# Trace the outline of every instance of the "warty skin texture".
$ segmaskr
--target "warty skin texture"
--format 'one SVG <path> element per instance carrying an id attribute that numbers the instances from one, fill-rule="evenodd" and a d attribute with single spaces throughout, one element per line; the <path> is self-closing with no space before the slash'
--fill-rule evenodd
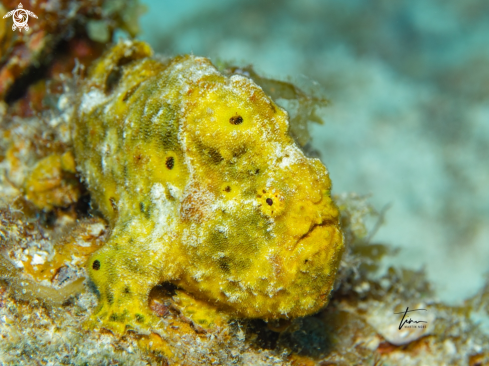
<path id="1" fill-rule="evenodd" d="M 169 281 L 191 295 L 238 316 L 269 319 L 299 317 L 316 312 L 327 303 L 343 248 L 343 240 L 338 221 L 338 210 L 330 196 L 331 182 L 326 169 L 318 159 L 307 158 L 288 135 L 288 114 L 270 99 L 252 80 L 240 75 L 225 77 L 205 57 L 185 56 L 163 61 L 152 57 L 149 46 L 141 42 L 120 42 L 97 62 L 84 82 L 75 111 L 74 144 L 77 164 L 97 206 L 111 223 L 112 233 L 107 243 L 88 260 L 87 270 L 99 293 L 99 308 L 94 317 L 98 324 L 120 331 L 127 326 L 138 328 L 151 325 L 155 318 L 148 308 L 148 294 L 155 285 Z"/>

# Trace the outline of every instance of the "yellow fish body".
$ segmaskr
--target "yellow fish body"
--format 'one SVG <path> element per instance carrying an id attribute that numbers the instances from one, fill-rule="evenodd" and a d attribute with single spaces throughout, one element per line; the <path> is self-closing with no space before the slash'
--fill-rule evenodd
<path id="1" fill-rule="evenodd" d="M 170 282 L 197 298 L 205 300 L 238 316 L 271 319 L 305 316 L 317 311 L 327 303 L 343 248 L 343 238 L 339 227 L 338 210 L 330 196 L 331 182 L 326 169 L 318 159 L 307 158 L 290 137 L 287 113 L 270 99 L 251 79 L 238 75 L 222 76 L 206 57 L 184 56 L 165 61 L 151 57 L 151 50 L 145 43 L 126 41 L 114 46 L 93 68 L 84 83 L 75 111 L 74 144 L 77 163 L 94 200 L 113 228 L 108 243 L 91 257 L 86 268 L 100 294 L 96 318 L 106 326 L 120 329 L 124 326 L 138 327 L 151 324 L 153 317 L 148 307 L 148 296 L 151 289 L 162 282 Z"/>

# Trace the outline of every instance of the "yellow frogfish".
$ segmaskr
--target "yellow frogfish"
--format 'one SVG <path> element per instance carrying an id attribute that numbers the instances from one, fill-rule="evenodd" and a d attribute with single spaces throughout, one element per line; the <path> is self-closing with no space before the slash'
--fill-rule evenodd
<path id="1" fill-rule="evenodd" d="M 170 283 L 191 295 L 238 317 L 273 319 L 300 317 L 316 312 L 327 304 L 343 249 L 343 237 L 339 225 L 339 212 L 330 195 L 331 183 L 326 167 L 317 159 L 306 157 L 289 135 L 288 114 L 265 94 L 253 80 L 241 75 L 224 76 L 205 58 L 188 55 L 166 60 L 153 56 L 148 44 L 137 41 L 124 41 L 114 46 L 93 66 L 88 76 L 82 83 L 74 114 L 74 148 L 78 167 L 97 207 L 110 222 L 112 230 L 107 243 L 91 256 L 86 269 L 99 294 L 99 306 L 94 316 L 99 324 L 111 328 L 151 326 L 156 318 L 149 309 L 148 298 L 151 289 L 160 283 Z"/>

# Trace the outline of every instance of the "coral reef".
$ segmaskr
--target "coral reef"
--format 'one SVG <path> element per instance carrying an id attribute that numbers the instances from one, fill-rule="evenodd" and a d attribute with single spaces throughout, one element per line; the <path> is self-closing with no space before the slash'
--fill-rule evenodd
<path id="1" fill-rule="evenodd" d="M 62 207 L 78 201 L 80 194 L 79 183 L 75 176 L 76 171 L 74 158 L 71 151 L 61 155 L 53 154 L 37 162 L 35 166 L 27 178 L 25 185 L 26 198 L 33 203 L 40 209 L 49 210 L 56 206 Z"/>
<path id="2" fill-rule="evenodd" d="M 60 305 L 71 296 L 83 290 L 83 285 L 86 275 L 83 267 L 88 257 L 104 243 L 107 230 L 104 220 L 96 218 L 75 219 L 78 215 L 74 212 L 59 212 L 51 219 L 56 221 L 54 225 L 47 226 L 40 220 L 26 215 L 23 211 L 29 210 L 29 203 L 19 200 L 0 210 L 1 235 L 0 248 L 0 277 L 9 280 L 11 290 L 16 293 L 18 298 L 26 300 L 41 299 L 51 305 Z"/>
<path id="3" fill-rule="evenodd" d="M 34 365 L 41 363 L 49 364 L 90 365 L 122 364 L 127 365 L 228 365 L 330 365 L 343 366 L 355 364 L 370 365 L 485 365 L 489 360 L 489 337 L 477 324 L 477 314 L 487 313 L 487 290 L 470 300 L 462 307 L 450 307 L 436 302 L 423 274 L 391 269 L 380 277 L 371 267 L 384 255 L 389 255 L 384 246 L 370 242 L 371 236 L 364 221 L 375 213 L 364 198 L 353 195 L 337 196 L 345 235 L 346 251 L 341 263 L 338 277 L 329 306 L 314 315 L 289 321 L 270 321 L 238 319 L 224 315 L 204 313 L 210 309 L 180 290 L 170 286 L 156 288 L 151 297 L 150 307 L 159 318 L 159 323 L 152 332 L 145 334 L 130 332 L 121 337 L 104 331 L 85 330 L 83 326 L 97 308 L 97 298 L 93 288 L 88 287 L 81 293 L 62 305 L 45 303 L 29 298 L 29 302 L 19 300 L 20 293 L 12 289 L 12 281 L 0 283 L 0 363 Z M 397 306 L 424 304 L 431 314 L 429 330 L 410 337 L 400 345 L 394 345 L 395 339 L 384 332 L 387 327 L 398 326 L 399 318 L 391 316 Z M 26 236 L 11 230 L 9 244 Z M 213 324 L 204 324 L 203 319 L 213 319 Z"/>
<path id="4" fill-rule="evenodd" d="M 8 200 L 1 210 L 1 250 L 9 259 L 0 263 L 0 320 L 0 363 L 34 365 L 39 363 L 84 365 L 123 364 L 127 365 L 204 364 L 310 365 L 391 364 L 416 365 L 450 364 L 459 365 L 483 365 L 488 362 L 488 335 L 477 325 L 487 312 L 487 290 L 470 300 L 462 307 L 450 307 L 437 302 L 422 274 L 391 269 L 381 277 L 375 274 L 382 256 L 391 255 L 385 246 L 372 242 L 372 232 L 366 229 L 365 220 L 376 213 L 364 198 L 353 195 L 342 195 L 336 198 L 340 211 L 346 249 L 342 259 L 329 306 L 314 315 L 290 321 L 271 321 L 236 319 L 179 289 L 166 284 L 155 288 L 150 294 L 149 307 L 158 320 L 150 333 L 128 332 L 123 338 L 101 330 L 85 330 L 84 326 L 97 310 L 97 297 L 94 288 L 84 286 L 79 280 L 85 278 L 84 265 L 89 255 L 103 244 L 109 231 L 101 218 L 86 218 L 88 212 L 97 213 L 78 202 L 67 207 L 44 211 L 21 197 L 29 173 L 38 162 L 53 154 L 62 155 L 69 151 L 69 146 L 61 142 L 65 129 L 49 129 L 52 125 L 63 126 L 70 105 L 62 95 L 57 111 L 44 117 L 5 117 L 0 127 L 9 143 L 2 147 L 2 197 Z M 431 313 L 428 330 L 401 338 L 402 333 L 388 332 L 400 322 L 392 313 L 401 307 L 423 304 Z M 44 139 L 39 139 L 41 130 L 45 131 Z"/>
<path id="5" fill-rule="evenodd" d="M 331 184 L 327 171 L 318 159 L 307 158 L 289 136 L 286 112 L 272 101 L 252 80 L 240 75 L 222 76 L 206 58 L 188 56 L 162 61 L 150 57 L 151 50 L 145 43 L 124 41 L 118 44 L 96 63 L 80 90 L 80 100 L 75 111 L 74 145 L 77 164 L 98 207 L 109 220 L 113 229 L 108 243 L 89 260 L 88 271 L 100 294 L 101 308 L 95 318 L 105 326 L 122 331 L 126 325 L 135 328 L 152 323 L 147 304 L 150 290 L 159 283 L 168 282 L 203 300 L 241 316 L 268 319 L 298 317 L 316 312 L 327 303 L 342 251 L 343 241 L 338 222 L 338 211 L 330 196 Z"/>
<path id="6" fill-rule="evenodd" d="M 110 41 L 116 29 L 125 31 L 133 37 L 138 31 L 138 18 L 143 9 L 136 0 L 127 1 L 113 0 L 80 1 L 64 0 L 50 0 L 46 1 L 33 1 L 26 4 L 25 8 L 35 13 L 38 18 L 29 20 L 30 31 L 12 32 L 12 18 L 0 21 L 0 100 L 5 100 L 10 103 L 22 98 L 16 112 L 22 115 L 31 114 L 33 110 L 48 109 L 49 103 L 43 106 L 42 99 L 49 98 L 51 93 L 59 93 L 62 83 L 62 75 L 70 74 L 75 67 L 88 64 L 101 55 L 106 43 Z M 7 0 L 0 3 L 0 17 L 4 16 L 8 11 L 17 7 L 18 1 Z M 28 95 L 24 96 L 26 85 L 31 85 Z M 50 80 L 49 84 L 44 83 L 46 79 Z"/>

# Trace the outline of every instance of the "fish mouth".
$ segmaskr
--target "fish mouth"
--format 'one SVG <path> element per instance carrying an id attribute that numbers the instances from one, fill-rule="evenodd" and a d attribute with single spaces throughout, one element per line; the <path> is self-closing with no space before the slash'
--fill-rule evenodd
<path id="1" fill-rule="evenodd" d="M 318 224 L 318 223 L 312 225 L 307 232 L 300 237 L 297 242 L 298 243 L 305 238 L 312 234 L 313 231 L 317 228 L 325 225 L 324 221 L 323 223 Z"/>
<path id="2" fill-rule="evenodd" d="M 332 227 L 336 226 L 336 222 L 332 221 L 325 220 L 320 223 L 316 223 L 311 226 L 308 231 L 301 236 L 296 242 L 296 246 L 309 237 L 315 234 L 316 232 L 322 228 L 330 226 Z"/>
<path id="3" fill-rule="evenodd" d="M 304 270 L 305 266 L 310 268 L 310 266 L 317 267 L 329 266 L 332 260 L 334 262 L 342 247 L 342 238 L 341 231 L 337 222 L 326 220 L 320 223 L 313 224 L 306 233 L 301 236 L 297 241 L 293 250 L 292 258 L 299 263 Z"/>

